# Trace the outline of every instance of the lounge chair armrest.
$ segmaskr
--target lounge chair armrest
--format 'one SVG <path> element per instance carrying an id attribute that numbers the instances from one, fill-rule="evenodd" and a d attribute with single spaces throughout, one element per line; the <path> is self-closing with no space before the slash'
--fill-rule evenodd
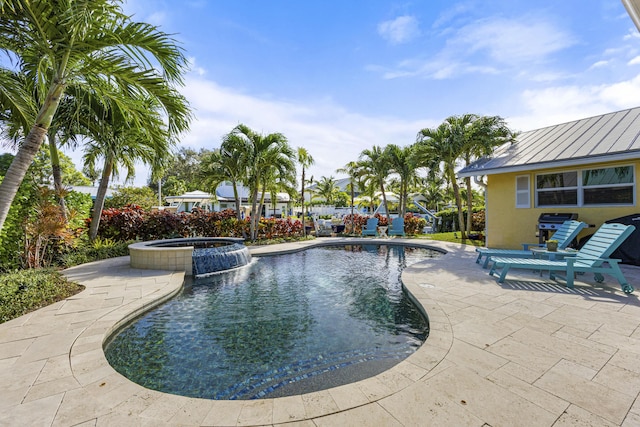
<path id="1" fill-rule="evenodd" d="M 581 261 L 585 261 L 596 262 L 594 261 L 606 262 L 612 264 L 617 264 L 623 261 L 620 259 L 606 258 L 584 257 L 577 257 L 573 254 L 570 255 L 566 256 L 565 259 L 570 264 L 574 264 L 576 260 Z"/>

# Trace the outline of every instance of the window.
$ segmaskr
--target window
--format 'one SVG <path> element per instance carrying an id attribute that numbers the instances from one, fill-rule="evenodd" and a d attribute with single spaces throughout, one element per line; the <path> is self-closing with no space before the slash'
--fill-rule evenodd
<path id="1" fill-rule="evenodd" d="M 524 176 L 516 176 L 516 208 L 530 208 L 530 183 L 529 176 L 528 175 Z"/>
<path id="2" fill-rule="evenodd" d="M 635 203 L 634 199 L 635 189 L 634 168 L 629 166 L 607 168 L 589 169 L 548 174 L 536 175 L 536 206 L 542 207 L 547 206 L 586 206 L 609 205 L 631 205 Z"/>

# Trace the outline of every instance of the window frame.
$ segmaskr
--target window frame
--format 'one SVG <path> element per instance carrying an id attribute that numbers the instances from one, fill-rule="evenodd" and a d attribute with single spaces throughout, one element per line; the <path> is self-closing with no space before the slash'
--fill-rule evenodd
<path id="1" fill-rule="evenodd" d="M 535 205 L 536 208 L 589 207 L 605 207 L 628 206 L 636 206 L 636 170 L 635 165 L 630 164 L 615 166 L 593 167 L 542 173 L 536 174 L 534 179 Z M 630 167 L 632 176 L 630 183 L 609 184 L 595 185 L 583 185 L 583 175 L 584 171 L 600 169 L 612 169 L 620 167 Z M 631 187 L 632 200 L 628 203 L 595 203 L 585 204 L 584 199 L 584 193 L 586 189 L 609 188 L 620 188 L 623 187 Z M 538 189 L 538 176 L 557 174 L 560 173 L 571 173 L 574 172 L 577 174 L 577 186 L 559 187 L 548 189 Z M 539 202 L 539 193 L 547 191 L 557 191 L 560 190 L 576 190 L 577 194 L 577 204 L 547 205 L 541 205 Z"/>

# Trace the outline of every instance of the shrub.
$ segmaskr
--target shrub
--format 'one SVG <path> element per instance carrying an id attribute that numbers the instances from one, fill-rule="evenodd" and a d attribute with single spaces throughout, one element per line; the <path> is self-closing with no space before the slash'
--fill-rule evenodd
<path id="1" fill-rule="evenodd" d="M 112 208 L 103 210 L 101 215 L 100 224 L 98 230 L 98 236 L 105 238 L 109 238 L 122 241 L 133 240 L 137 238 L 140 229 L 144 220 L 145 211 L 137 205 L 130 205 L 120 209 Z M 91 224 L 91 219 L 87 218 L 87 228 Z"/>
<path id="2" fill-rule="evenodd" d="M 188 213 L 175 213 L 165 210 L 160 211 L 156 211 L 144 214 L 140 223 L 135 237 L 128 237 L 129 240 L 136 237 L 142 240 L 154 240 L 168 238 L 188 237 L 192 235 L 189 223 Z"/>
<path id="3" fill-rule="evenodd" d="M 349 214 L 344 216 L 343 221 L 345 225 L 345 233 L 350 234 L 361 234 L 362 230 L 366 223 L 369 218 L 368 216 L 357 214 L 353 214 L 353 230 L 352 227 L 352 218 L 351 214 Z"/>
<path id="4" fill-rule="evenodd" d="M 98 237 L 93 243 L 83 242 L 63 255 L 61 259 L 61 265 L 66 268 L 94 261 L 122 256 L 129 256 L 128 245 L 134 241 L 115 241 L 111 239 L 105 239 Z"/>
<path id="5" fill-rule="evenodd" d="M 421 234 L 423 230 L 427 223 L 426 219 L 412 213 L 406 213 L 405 218 L 404 225 L 405 233 L 410 235 Z"/>
<path id="6" fill-rule="evenodd" d="M 13 319 L 29 312 L 61 300 L 77 293 L 84 288 L 79 285 L 68 281 L 60 273 L 48 269 L 32 269 L 8 273 L 0 276 L 0 323 Z"/>

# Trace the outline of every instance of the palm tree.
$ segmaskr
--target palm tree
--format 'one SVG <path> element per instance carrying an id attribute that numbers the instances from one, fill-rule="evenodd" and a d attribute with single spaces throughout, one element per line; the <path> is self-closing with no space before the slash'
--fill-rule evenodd
<path id="1" fill-rule="evenodd" d="M 297 160 L 300 164 L 302 168 L 301 175 L 301 192 L 302 214 L 302 220 L 304 225 L 305 211 L 305 195 L 306 175 L 305 177 L 306 168 L 314 164 L 314 160 L 313 158 L 304 147 L 298 147 L 297 152 Z M 306 228 L 302 226 L 303 230 L 303 236 L 307 237 L 306 236 Z"/>
<path id="2" fill-rule="evenodd" d="M 163 119 L 161 110 L 153 98 L 141 98 L 137 100 L 139 112 L 138 117 L 146 116 L 143 123 L 131 123 L 130 118 L 122 115 L 122 111 L 115 109 L 104 108 L 96 110 L 96 123 L 102 123 L 102 129 L 92 136 L 92 140 L 85 146 L 84 162 L 88 170 L 94 170 L 98 158 L 103 160 L 101 177 L 96 196 L 89 233 L 90 240 L 96 240 L 102 211 L 110 178 L 118 176 L 120 164 L 127 170 L 126 180 L 131 179 L 135 174 L 135 162 L 139 160 L 152 167 L 152 173 L 156 174 L 164 167 L 163 162 L 169 159 L 170 150 L 175 144 L 175 135 L 171 133 L 168 126 Z"/>
<path id="3" fill-rule="evenodd" d="M 32 94 L 18 88 L 19 75 L 23 74 L 28 82 L 32 82 L 38 100 L 37 113 L 0 187 L 0 229 L 2 228 L 12 202 L 29 166 L 43 142 L 68 87 L 78 85 L 85 87 L 95 98 L 130 117 L 130 122 L 138 124 L 143 118 L 131 103 L 132 94 L 142 94 L 156 99 L 169 118 L 169 131 L 173 133 L 188 124 L 188 115 L 169 114 L 168 105 L 179 104 L 186 108 L 186 101 L 174 90 L 174 84 L 182 84 L 182 75 L 186 65 L 186 58 L 173 39 L 152 25 L 133 22 L 122 11 L 120 2 L 113 0 L 76 0 L 72 2 L 50 1 L 5 0 L 0 3 L 0 50 L 12 59 L 11 64 L 17 64 L 15 68 L 0 68 L 0 87 L 5 88 L 0 99 L 3 108 L 13 112 L 22 111 Z"/>
<path id="4" fill-rule="evenodd" d="M 499 116 L 484 116 L 468 115 L 472 118 L 464 123 L 468 123 L 465 129 L 464 145 L 462 151 L 462 158 L 465 162 L 465 166 L 469 166 L 471 162 L 480 157 L 489 156 L 495 148 L 507 142 L 511 142 L 515 141 L 516 134 L 508 128 L 504 119 Z M 473 194 L 470 177 L 465 177 L 468 212 L 467 215 L 467 230 L 471 230 L 473 199 Z"/>
<path id="5" fill-rule="evenodd" d="M 456 128 L 454 118 L 451 117 L 434 129 L 426 128 L 421 130 L 418 134 L 417 141 L 417 158 L 421 165 L 434 169 L 441 168 L 445 177 L 450 183 L 453 189 L 455 200 L 458 210 L 458 218 L 459 226 L 462 238 L 466 238 L 465 229 L 465 225 L 462 208 L 462 203 L 458 184 L 456 179 L 455 172 L 456 162 L 460 155 L 463 144 L 463 140 L 458 128 Z"/>
<path id="6" fill-rule="evenodd" d="M 354 225 L 355 221 L 354 212 L 355 187 L 361 188 L 362 184 L 358 179 L 360 168 L 357 162 L 351 161 L 341 168 L 337 169 L 337 173 L 344 173 L 348 174 L 350 181 L 349 185 L 351 201 L 351 233 L 355 229 Z"/>
<path id="7" fill-rule="evenodd" d="M 383 149 L 375 145 L 372 149 L 366 149 L 362 151 L 358 162 L 363 180 L 375 184 L 381 193 L 383 198 L 383 205 L 385 210 L 388 221 L 390 217 L 385 189 L 385 181 L 390 172 L 391 168 L 388 157 Z"/>
<path id="8" fill-rule="evenodd" d="M 283 182 L 289 180 L 291 176 L 295 176 L 295 158 L 294 151 L 289 145 L 285 136 L 279 133 L 273 133 L 265 136 L 254 132 L 244 124 L 240 124 L 230 132 L 239 138 L 235 153 L 246 168 L 247 174 L 244 181 L 248 185 L 252 206 L 251 205 L 250 238 L 256 241 L 260 215 L 259 193 L 262 188 L 266 191 L 270 180 L 279 180 Z"/>
<path id="9" fill-rule="evenodd" d="M 322 176 L 320 180 L 316 182 L 316 188 L 314 197 L 322 199 L 329 205 L 333 204 L 334 200 L 337 196 L 340 190 L 333 176 L 328 177 Z"/>
<path id="10" fill-rule="evenodd" d="M 386 156 L 387 156 L 391 172 L 395 173 L 399 178 L 398 186 L 399 206 L 399 211 L 400 217 L 404 218 L 406 211 L 410 188 L 415 184 L 418 179 L 418 167 L 416 161 L 415 150 L 413 146 L 401 147 L 390 143 L 385 149 Z"/>
<path id="11" fill-rule="evenodd" d="M 236 154 L 240 152 L 244 142 L 237 134 L 230 133 L 224 135 L 220 150 L 212 152 L 204 156 L 201 165 L 201 180 L 212 189 L 214 193 L 219 184 L 225 181 L 230 181 L 233 189 L 236 209 L 236 216 L 238 220 L 242 220 L 241 207 L 241 200 L 238 187 L 241 186 L 247 174 L 247 170 L 242 158 Z"/>

